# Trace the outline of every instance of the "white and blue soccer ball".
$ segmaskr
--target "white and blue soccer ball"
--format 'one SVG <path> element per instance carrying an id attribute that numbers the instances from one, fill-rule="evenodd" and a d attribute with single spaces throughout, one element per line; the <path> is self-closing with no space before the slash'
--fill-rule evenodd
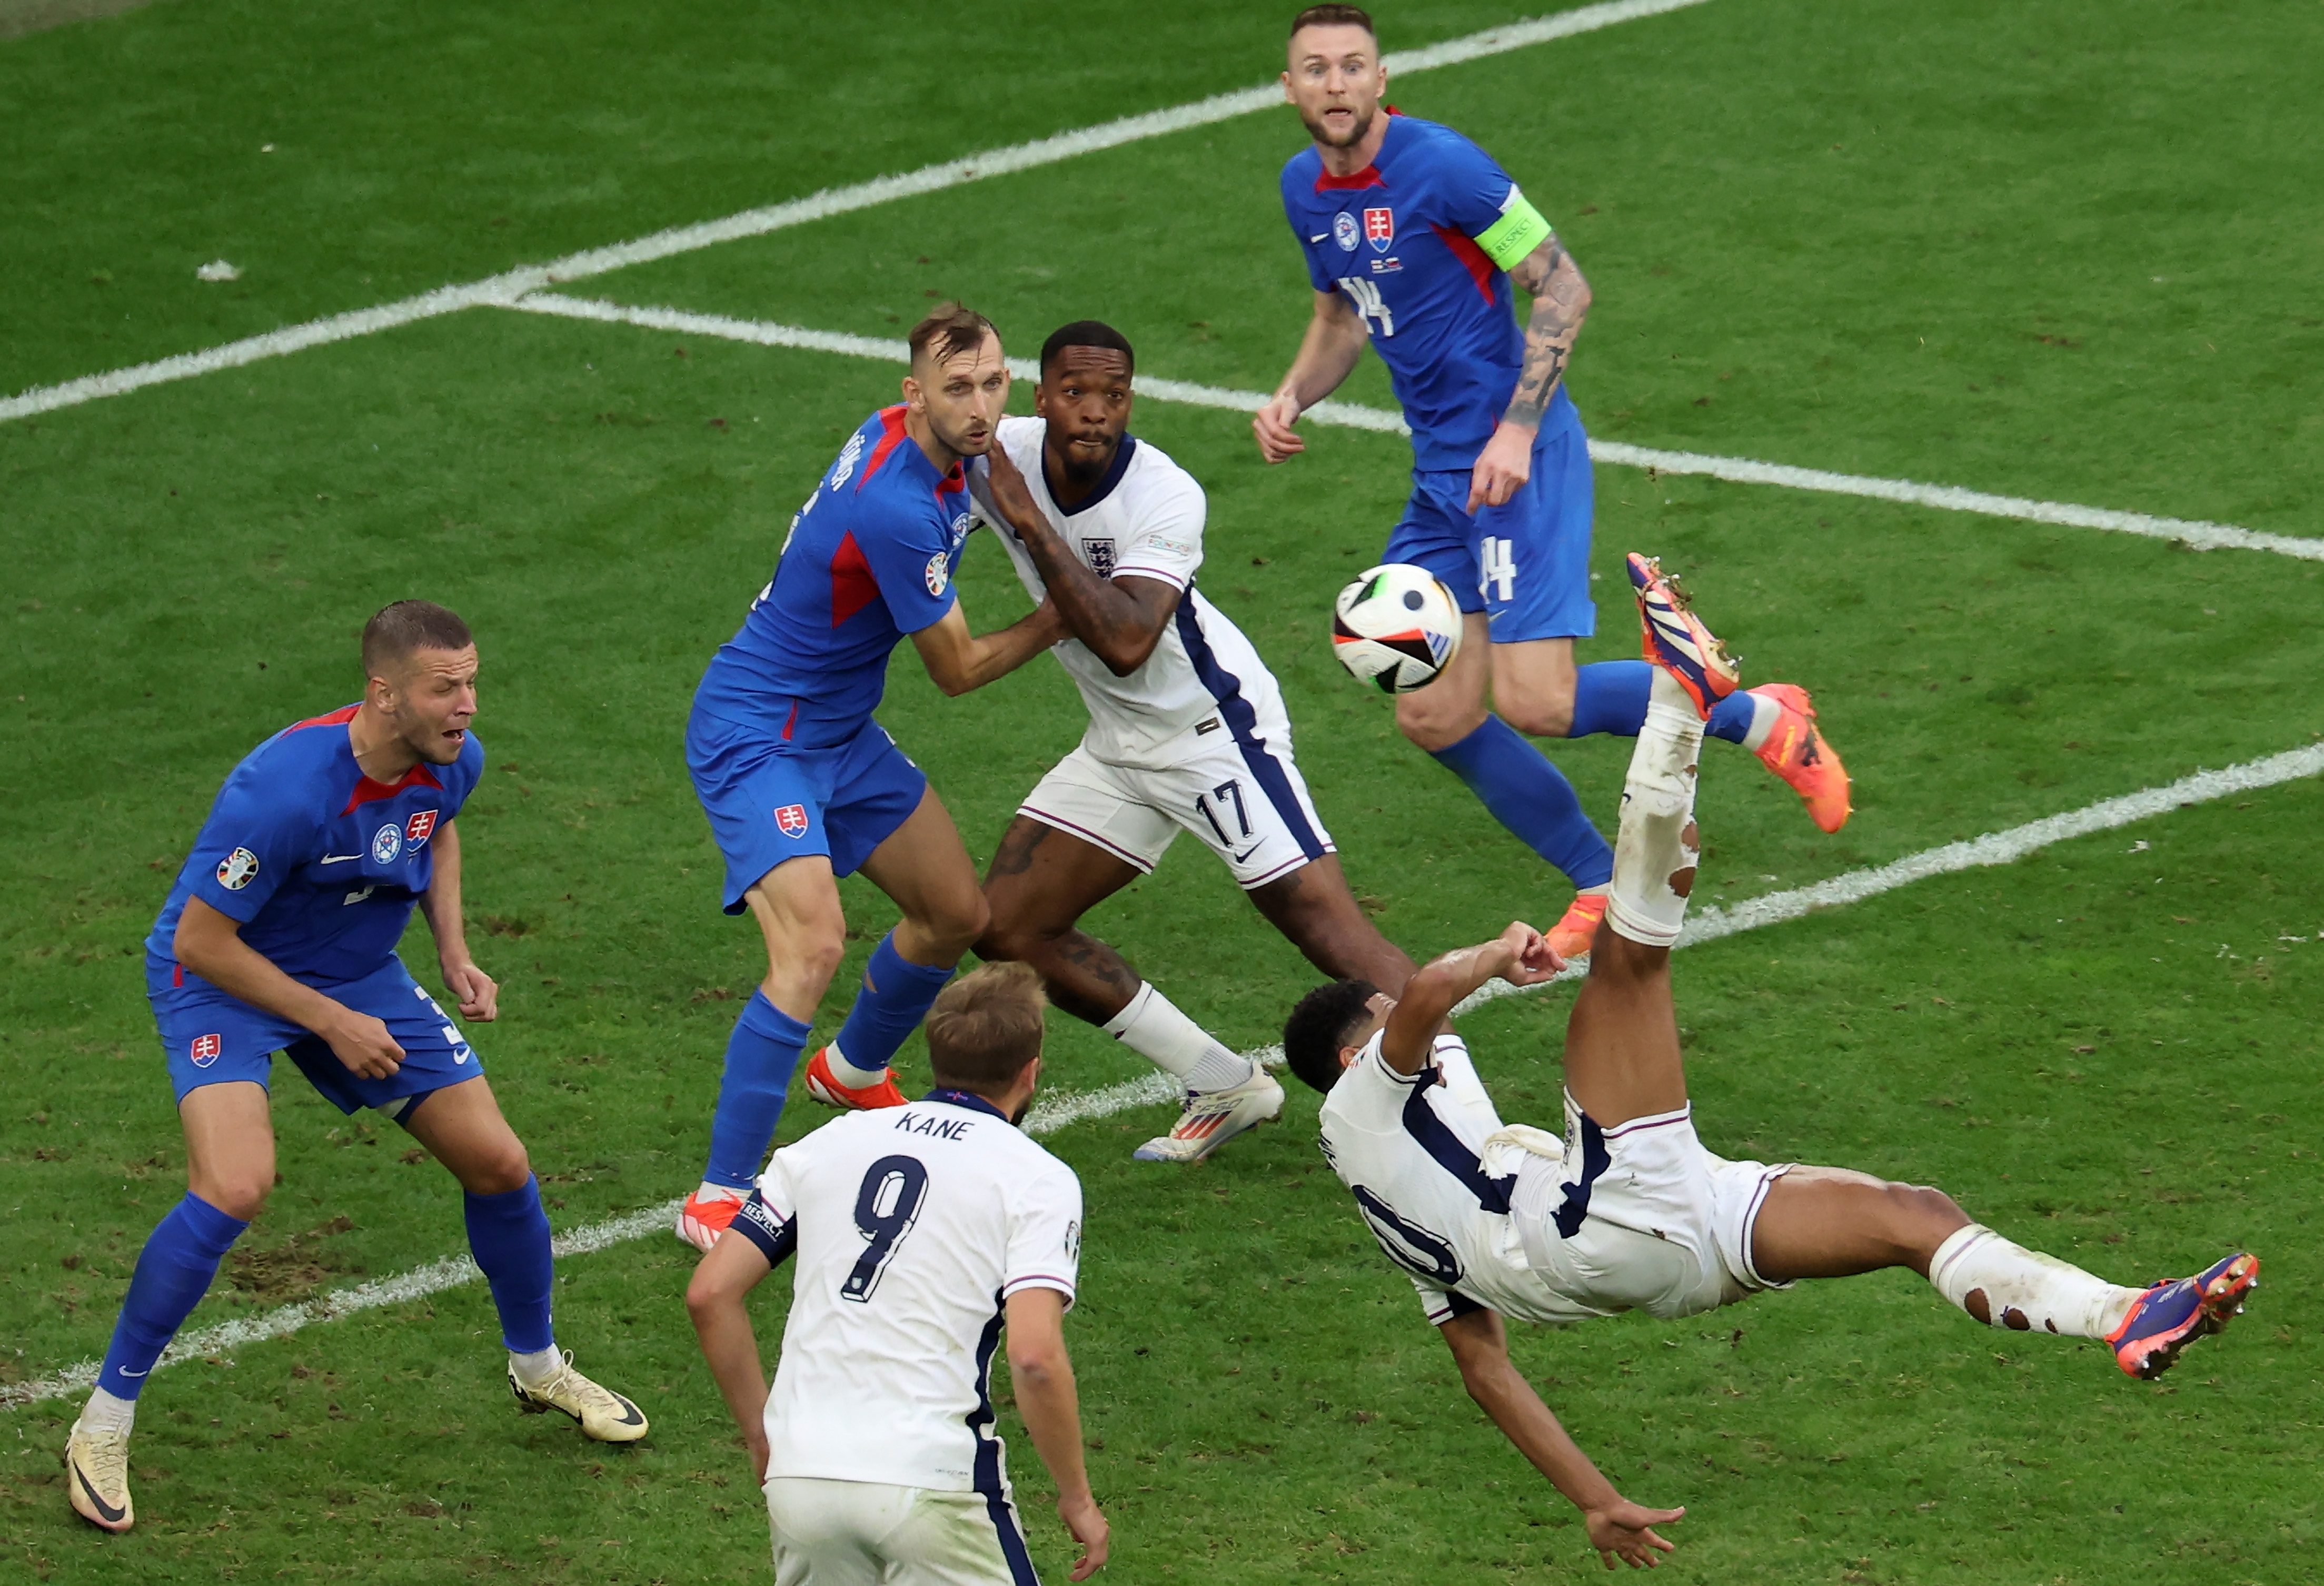
<path id="1" fill-rule="evenodd" d="M 1335 604 L 1333 634 L 1334 654 L 1353 677 L 1394 695 L 1413 691 L 1432 682 L 1457 654 L 1462 630 L 1462 613 L 1451 591 L 1427 569 L 1408 564 L 1388 564 L 1367 570 L 1340 592 Z"/>

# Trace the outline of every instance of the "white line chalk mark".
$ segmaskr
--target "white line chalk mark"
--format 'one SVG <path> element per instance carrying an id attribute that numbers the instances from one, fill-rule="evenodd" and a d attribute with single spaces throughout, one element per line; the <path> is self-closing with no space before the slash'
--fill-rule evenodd
<path id="1" fill-rule="evenodd" d="M 2164 787 L 2142 790 L 1970 840 L 1943 845 L 1883 865 L 1722 908 L 1695 910 L 1679 943 L 1681 948 L 1794 920 L 1820 909 L 1842 907 L 1936 876 L 2012 862 L 2049 845 L 2141 821 L 2181 807 L 2324 773 L 2324 743 L 2216 770 L 2201 770 Z M 208 1359 L 316 1323 L 387 1305 L 410 1303 L 482 1277 L 468 1257 L 459 1256 L 247 1318 L 239 1318 L 184 1334 L 163 1354 L 155 1369 L 192 1359 Z M 1156 1073 L 1089 1093 L 1058 1093 L 1041 1101 L 1026 1118 L 1027 1131 L 1039 1136 L 1139 1107 L 1176 1102 L 1183 1093 L 1171 1075 Z M 552 1241 L 558 1257 L 581 1254 L 669 1231 L 681 1203 L 674 1201 L 569 1231 Z M 85 1360 L 38 1379 L 0 1387 L 0 1407 L 13 1407 L 85 1392 L 100 1363 Z M 1496 981 L 1458 1005 L 1456 1016 L 1521 991 Z M 1266 1047 L 1245 1055 L 1272 1066 L 1283 1061 L 1281 1047 Z M 1576 967 L 1545 985 L 1578 979 L 1583 972 Z"/>

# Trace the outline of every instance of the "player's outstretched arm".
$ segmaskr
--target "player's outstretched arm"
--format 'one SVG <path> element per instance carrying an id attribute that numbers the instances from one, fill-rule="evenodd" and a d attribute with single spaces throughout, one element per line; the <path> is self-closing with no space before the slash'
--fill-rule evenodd
<path id="1" fill-rule="evenodd" d="M 397 1073 L 405 1054 L 381 1019 L 357 1011 L 297 981 L 239 938 L 241 924 L 196 896 L 189 896 L 173 938 L 172 954 L 180 964 L 233 996 L 293 1022 L 325 1039 L 339 1060 L 353 1073 L 365 1078 L 383 1078 Z"/>
<path id="2" fill-rule="evenodd" d="M 1475 466 L 1468 510 L 1473 513 L 1481 504 L 1503 505 L 1529 478 L 1532 450 L 1540 424 L 1559 386 L 1591 303 L 1590 286 L 1554 234 L 1545 238 L 1509 271 L 1512 281 L 1532 295 L 1519 376 L 1509 404 Z"/>
<path id="3" fill-rule="evenodd" d="M 979 637 L 971 634 L 962 606 L 956 601 L 942 619 L 910 635 L 930 677 L 948 696 L 958 696 L 1006 675 L 1069 635 L 1054 603 L 1046 601 L 1031 613 L 1003 629 Z"/>
<path id="4" fill-rule="evenodd" d="M 1265 461 L 1277 464 L 1305 450 L 1305 443 L 1294 427 L 1303 413 L 1339 387 L 1352 371 L 1370 338 L 1366 322 L 1342 293 L 1336 291 L 1316 291 L 1313 316 L 1293 364 L 1271 398 L 1254 417 L 1253 429 Z"/>
<path id="5" fill-rule="evenodd" d="M 497 983 L 476 965 L 466 944 L 461 893 L 462 864 L 456 822 L 444 822 L 433 833 L 434 857 L 430 884 L 419 901 L 437 944 L 441 974 L 463 1017 L 488 1023 L 496 1019 Z"/>
<path id="6" fill-rule="evenodd" d="M 763 1482 L 769 1453 L 763 1415 L 769 1391 L 744 1298 L 773 1268 L 761 1247 L 745 1236 L 721 1237 L 697 1267 L 687 1290 L 687 1305 L 706 1360 L 751 1452 L 756 1474 Z"/>
<path id="7" fill-rule="evenodd" d="M 1036 504 L 1020 471 L 1001 447 L 988 453 L 989 468 L 983 482 L 989 503 L 1018 534 L 1071 637 L 1080 640 L 1119 678 L 1137 672 L 1157 644 L 1181 598 L 1179 589 L 1159 579 L 1130 576 L 1116 580 L 1102 576 L 1074 555 Z"/>
<path id="8" fill-rule="evenodd" d="M 1010 1295 L 1006 1301 L 1007 1351 L 1018 1407 L 1037 1450 L 1056 1487 L 1058 1514 L 1083 1549 L 1069 1578 L 1083 1581 L 1106 1563 L 1111 1531 L 1091 1492 L 1085 1468 L 1076 1386 L 1062 1332 L 1065 1296 L 1047 1287 L 1026 1287 Z"/>
<path id="9" fill-rule="evenodd" d="M 1411 1075 L 1425 1066 L 1434 1037 L 1455 1006 L 1490 980 L 1498 977 L 1521 987 L 1548 980 L 1564 968 L 1564 961 L 1553 952 L 1540 933 L 1523 922 L 1514 922 L 1493 941 L 1444 954 L 1415 973 L 1389 1017 L 1383 1035 L 1382 1056 L 1396 1072 Z"/>
<path id="10" fill-rule="evenodd" d="M 1504 1323 L 1497 1312 L 1480 1308 L 1452 1319 L 1440 1326 L 1471 1396 L 1522 1454 L 1583 1513 L 1590 1540 L 1609 1570 L 1618 1560 L 1634 1567 L 1652 1567 L 1674 1546 L 1651 1528 L 1683 1517 L 1684 1508 L 1652 1509 L 1627 1501 L 1575 1443 L 1508 1357 Z"/>

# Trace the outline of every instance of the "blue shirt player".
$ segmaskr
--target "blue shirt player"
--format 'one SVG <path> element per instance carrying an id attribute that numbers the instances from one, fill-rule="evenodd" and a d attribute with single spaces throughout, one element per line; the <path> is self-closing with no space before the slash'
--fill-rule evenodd
<path id="1" fill-rule="evenodd" d="M 730 1040 L 703 1181 L 677 1218 L 677 1234 L 707 1250 L 731 1222 L 760 1174 L 812 1022 L 844 949 L 844 926 L 835 879 L 860 871 L 897 904 L 903 919 L 874 949 L 846 1022 L 807 1066 L 809 1093 L 830 1105 L 860 1108 L 905 1104 L 888 1064 L 987 923 L 978 878 L 951 818 L 920 771 L 874 719 L 892 650 L 908 634 L 935 682 L 954 696 L 1001 676 L 1068 636 L 1050 604 L 994 634 L 972 636 L 952 584 L 973 512 L 962 464 L 990 450 L 1010 380 L 998 335 L 982 317 L 946 304 L 913 328 L 902 402 L 874 414 L 854 431 L 793 520 L 774 573 L 699 684 L 687 733 L 687 766 L 724 860 L 724 908 L 755 917 L 768 946 L 769 973 L 741 1013 Z"/>
<path id="2" fill-rule="evenodd" d="M 1414 490 L 1382 559 L 1425 567 L 1454 594 L 1465 614 L 1463 643 L 1440 679 L 1397 700 L 1399 730 L 1463 779 L 1503 825 L 1575 883 L 1579 894 L 1548 939 L 1566 957 L 1586 953 L 1605 910 L 1613 857 L 1563 775 L 1523 734 L 1569 738 L 1603 732 L 1635 737 L 1645 717 L 1653 670 L 1644 660 L 1575 666 L 1572 641 L 1595 632 L 1589 570 L 1593 493 L 1587 439 L 1562 378 L 1590 302 L 1590 288 L 1548 224 L 1496 161 L 1458 132 L 1382 106 L 1388 78 L 1370 17 L 1354 5 L 1309 6 L 1294 22 L 1283 85 L 1313 140 L 1283 168 L 1281 197 L 1315 289 L 1313 319 L 1291 368 L 1253 425 L 1263 456 L 1277 464 L 1304 449 L 1296 421 L 1344 381 L 1369 344 L 1385 361 L 1414 439 Z M 1729 696 L 1706 731 L 1746 746 L 1799 792 L 1821 829 L 1836 832 L 1849 815 L 1848 780 L 1838 756 L 1820 736 L 1806 691 L 1781 683 Z M 1533 296 L 1522 331 L 1515 315 L 1511 281 Z"/>
<path id="3" fill-rule="evenodd" d="M 268 1093 L 272 1056 L 281 1051 L 344 1113 L 369 1108 L 399 1122 L 462 1184 L 470 1247 L 499 1311 L 517 1404 L 567 1413 L 598 1441 L 633 1442 L 648 1429 L 635 1405 L 576 1372 L 551 1333 L 551 1236 L 525 1149 L 500 1112 L 477 1056 L 454 1021 L 405 969 L 395 950 L 416 904 L 434 933 L 444 982 L 465 1019 L 493 1019 L 498 989 L 468 954 L 462 927 L 458 812 L 481 777 L 484 752 L 471 732 L 478 656 L 467 626 L 444 607 L 405 600 L 377 613 L 362 635 L 366 688 L 361 702 L 284 728 L 248 754 L 222 788 L 146 942 L 148 989 L 185 1132 L 189 1191 L 152 1231 L 140 1255 L 96 1388 L 69 1435 L 67 1456 L 71 1506 L 98 1527 L 120 1533 L 134 1524 L 126 1452 L 137 1397 L 147 1376 L 214 1277 L 222 1257 L 262 1206 L 276 1176 Z"/>

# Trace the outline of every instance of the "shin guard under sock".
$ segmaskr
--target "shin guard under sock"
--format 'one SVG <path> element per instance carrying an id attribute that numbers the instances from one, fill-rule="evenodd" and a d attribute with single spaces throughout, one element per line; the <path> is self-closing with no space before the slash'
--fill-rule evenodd
<path id="1" fill-rule="evenodd" d="M 97 1385 L 117 1398 L 134 1401 L 159 1357 L 214 1280 L 220 1260 L 247 1225 L 189 1192 L 154 1229 L 141 1252 Z"/>
<path id="2" fill-rule="evenodd" d="M 712 1131 L 709 1162 L 703 1176 L 707 1182 L 747 1192 L 763 1166 L 784 1104 L 788 1080 L 799 1059 L 810 1028 L 777 1008 L 758 989 L 742 1010 L 730 1039 Z"/>
<path id="3" fill-rule="evenodd" d="M 861 1085 L 878 1083 L 897 1049 L 925 1018 L 932 1003 L 954 973 L 953 967 L 923 965 L 903 958 L 896 949 L 892 931 L 875 948 L 866 966 L 862 984 L 835 1041 L 838 1058 L 868 1077 L 859 1081 L 839 1073 L 841 1083 Z"/>
<path id="4" fill-rule="evenodd" d="M 1536 746 L 1498 716 L 1490 715 L 1476 731 L 1452 745 L 1432 752 L 1433 757 L 1461 779 L 1503 826 L 1566 877 L 1578 890 L 1602 886 L 1613 874 L 1612 851 L 1588 819 L 1571 784 Z"/>
<path id="5" fill-rule="evenodd" d="M 491 1195 L 465 1194 L 466 1224 L 472 1254 L 485 1276 L 503 1328 L 504 1344 L 512 1353 L 530 1354 L 553 1347 L 551 1319 L 552 1259 L 549 1226 L 540 1196 L 537 1178 L 530 1177 L 518 1189 Z"/>

